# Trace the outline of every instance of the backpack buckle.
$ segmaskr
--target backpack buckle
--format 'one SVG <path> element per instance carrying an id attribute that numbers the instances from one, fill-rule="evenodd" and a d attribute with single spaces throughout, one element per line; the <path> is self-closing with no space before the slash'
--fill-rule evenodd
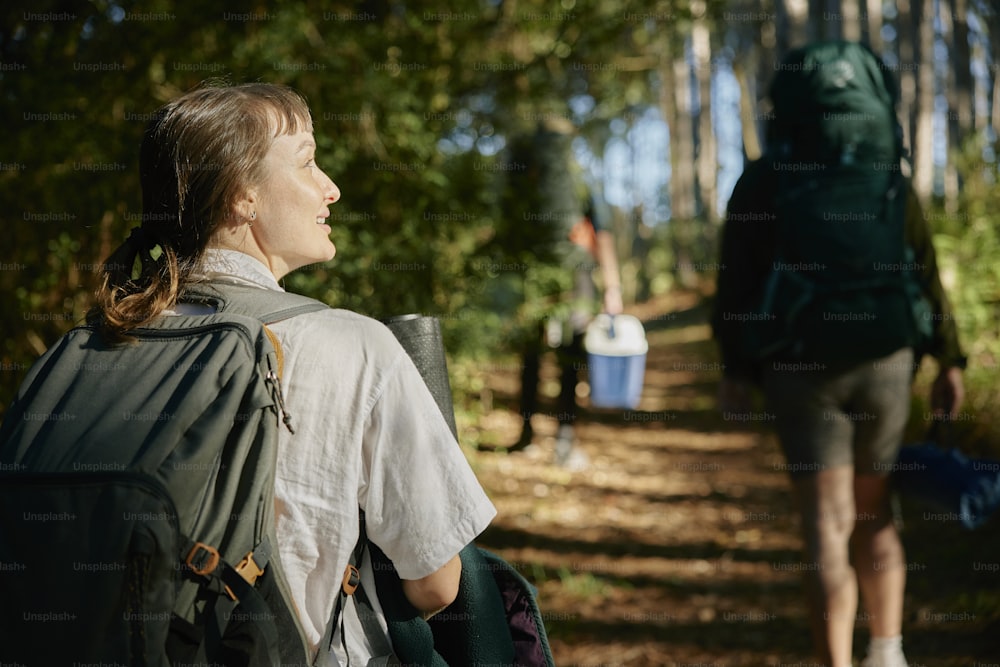
<path id="1" fill-rule="evenodd" d="M 188 554 L 185 560 L 185 564 L 196 574 L 202 576 L 209 576 L 216 568 L 220 560 L 220 555 L 217 549 L 200 542 L 196 542 Z"/>
<path id="2" fill-rule="evenodd" d="M 357 567 L 352 564 L 348 564 L 347 569 L 346 567 L 342 585 L 342 590 L 348 596 L 353 595 L 360 583 L 360 573 Z"/>
<path id="3" fill-rule="evenodd" d="M 253 551 L 246 554 L 243 558 L 234 568 L 239 575 L 252 586 L 255 585 L 257 578 L 264 574 L 264 570 L 257 565 L 253 558 Z"/>

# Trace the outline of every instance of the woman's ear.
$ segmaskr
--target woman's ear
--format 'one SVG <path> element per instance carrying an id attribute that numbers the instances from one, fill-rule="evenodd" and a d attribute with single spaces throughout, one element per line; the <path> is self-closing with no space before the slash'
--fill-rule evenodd
<path id="1" fill-rule="evenodd" d="M 216 227 L 209 245 L 215 247 L 222 247 L 239 248 L 245 241 L 257 216 L 257 206 L 259 199 L 256 190 L 250 189 L 232 201 L 226 211 L 225 216 Z"/>
<path id="2" fill-rule="evenodd" d="M 257 212 L 259 197 L 256 189 L 250 188 L 233 202 L 230 208 L 230 214 L 225 224 L 234 227 L 238 227 L 249 224 L 251 226 L 257 218 Z"/>

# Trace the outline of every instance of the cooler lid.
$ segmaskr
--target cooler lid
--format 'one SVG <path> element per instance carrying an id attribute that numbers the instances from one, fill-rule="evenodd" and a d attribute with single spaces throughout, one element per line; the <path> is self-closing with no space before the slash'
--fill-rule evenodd
<path id="1" fill-rule="evenodd" d="M 584 345 L 587 353 L 609 356 L 630 356 L 644 354 L 648 351 L 648 347 L 643 326 L 637 318 L 628 314 L 611 315 L 603 313 L 594 318 L 588 326 L 585 334 Z"/>

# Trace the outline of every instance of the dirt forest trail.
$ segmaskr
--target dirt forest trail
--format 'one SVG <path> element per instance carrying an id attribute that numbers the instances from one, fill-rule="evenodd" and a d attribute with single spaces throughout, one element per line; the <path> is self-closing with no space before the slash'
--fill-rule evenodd
<path id="1" fill-rule="evenodd" d="M 477 473 L 499 510 L 499 517 L 478 542 L 502 554 L 537 586 L 556 662 L 559 667 L 612 665 L 792 667 L 814 665 L 800 579 L 804 567 L 783 459 L 766 423 L 723 419 L 713 399 L 720 370 L 707 319 L 708 311 L 697 296 L 672 295 L 629 309 L 645 323 L 650 344 L 642 400 L 636 412 L 583 410 L 577 425 L 578 442 L 590 459 L 589 468 L 575 473 L 552 465 L 556 420 L 551 412 L 534 417 L 537 447 L 524 452 L 471 454 Z M 972 534 L 940 521 L 923 521 L 922 510 L 903 504 L 901 514 L 910 565 L 904 636 L 912 667 L 1000 665 L 1000 610 L 993 608 L 1000 575 L 976 564 L 1000 562 L 1000 538 L 996 520 Z M 517 362 L 481 369 L 487 386 L 476 423 L 466 425 L 482 442 L 511 443 L 519 430 Z M 555 368 L 543 365 L 542 401 L 555 393 Z M 855 637 L 857 665 L 867 636 L 862 612 Z M 987 601 L 976 598 L 983 589 L 994 591 Z"/>

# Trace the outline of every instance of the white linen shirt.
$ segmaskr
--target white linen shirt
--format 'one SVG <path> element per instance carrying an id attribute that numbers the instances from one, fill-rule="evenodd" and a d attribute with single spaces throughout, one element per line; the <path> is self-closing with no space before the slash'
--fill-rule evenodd
<path id="1" fill-rule="evenodd" d="M 326 628 L 351 553 L 359 536 L 359 507 L 365 509 L 367 537 L 387 554 L 403 579 L 418 579 L 436 572 L 486 528 L 496 514 L 415 366 L 388 328 L 373 319 L 348 311 L 330 308 L 269 325 L 280 342 L 284 357 L 282 381 L 285 403 L 296 433 L 280 428 L 275 488 L 278 551 L 311 648 L 315 651 Z M 206 253 L 202 277 L 284 291 L 265 265 L 251 256 L 235 251 L 214 249 Z M 372 655 L 351 604 L 344 617 L 351 665 L 365 665 Z M 373 599 L 371 573 L 362 567 L 363 582 Z M 338 640 L 335 650 L 341 662 L 346 658 Z M 385 624 L 378 601 L 372 600 L 380 619 Z"/>

